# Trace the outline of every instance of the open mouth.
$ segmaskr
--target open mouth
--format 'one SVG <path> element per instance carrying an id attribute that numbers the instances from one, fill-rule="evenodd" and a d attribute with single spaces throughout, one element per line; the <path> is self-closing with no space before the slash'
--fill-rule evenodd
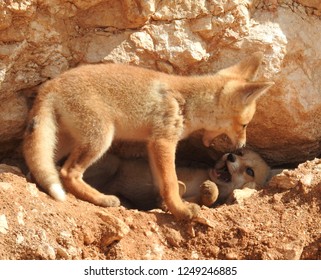
<path id="1" fill-rule="evenodd" d="M 231 182 L 232 177 L 229 171 L 226 162 L 223 167 L 219 168 L 217 168 L 213 169 L 214 176 L 219 180 L 220 180 L 227 183 Z"/>

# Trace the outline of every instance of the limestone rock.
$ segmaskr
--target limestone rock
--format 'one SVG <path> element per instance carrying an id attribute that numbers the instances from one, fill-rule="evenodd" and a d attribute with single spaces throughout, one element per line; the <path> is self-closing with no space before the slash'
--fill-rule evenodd
<path id="1" fill-rule="evenodd" d="M 253 121 L 248 127 L 248 144 L 259 152 L 273 165 L 301 162 L 319 156 L 321 143 L 321 112 L 320 83 L 321 67 L 320 34 L 321 22 L 319 16 L 321 12 L 320 1 L 312 0 L 253 0 L 207 1 L 203 0 L 163 1 L 126 0 L 122 1 L 98 0 L 91 1 L 79 0 L 36 0 L 14 1 L 9 0 L 0 2 L 0 155 L 16 148 L 20 143 L 26 123 L 26 117 L 34 91 L 34 87 L 68 69 L 82 63 L 112 62 L 133 64 L 170 73 L 185 74 L 202 74 L 212 72 L 236 62 L 244 56 L 261 49 L 265 54 L 264 63 L 259 74 L 259 79 L 271 79 L 277 83 L 259 102 L 258 110 Z"/>
<path id="2" fill-rule="evenodd" d="M 276 85 L 259 101 L 258 110 L 253 121 L 249 126 L 249 143 L 254 147 L 267 159 L 273 163 L 303 162 L 307 159 L 312 159 L 320 154 L 321 124 L 321 107 L 320 84 L 321 66 L 320 62 L 321 52 L 318 46 L 321 39 L 319 32 L 321 25 L 321 20 L 311 17 L 299 10 L 292 11 L 288 9 L 280 9 L 273 15 L 262 11 L 255 14 L 256 21 L 264 22 L 273 20 L 274 24 L 278 25 L 281 29 L 286 39 L 286 53 L 280 71 L 275 78 Z"/>

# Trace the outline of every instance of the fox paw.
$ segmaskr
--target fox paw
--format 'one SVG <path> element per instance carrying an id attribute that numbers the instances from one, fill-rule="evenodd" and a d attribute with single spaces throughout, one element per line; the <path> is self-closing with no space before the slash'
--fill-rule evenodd
<path id="1" fill-rule="evenodd" d="M 122 204 L 121 203 L 118 197 L 113 195 L 103 195 L 99 200 L 98 205 L 104 207 L 118 207 Z"/>
<path id="2" fill-rule="evenodd" d="M 217 200 L 219 193 L 219 191 L 217 185 L 213 182 L 209 180 L 205 181 L 205 183 L 204 181 L 200 187 L 200 189 L 201 203 L 206 206 L 208 207 L 212 206 L 215 201 Z"/>
<path id="3" fill-rule="evenodd" d="M 196 204 L 192 203 L 184 203 L 185 208 L 181 211 L 173 213 L 175 217 L 179 220 L 187 221 L 191 220 L 199 215 L 200 210 L 200 206 Z"/>

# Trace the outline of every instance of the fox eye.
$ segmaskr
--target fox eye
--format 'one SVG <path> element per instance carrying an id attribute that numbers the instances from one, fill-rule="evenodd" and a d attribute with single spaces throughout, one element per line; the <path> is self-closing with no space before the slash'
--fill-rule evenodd
<path id="1" fill-rule="evenodd" d="M 254 177 L 255 173 L 254 175 L 254 170 L 252 168 L 248 167 L 246 169 L 246 174 L 252 177 Z"/>

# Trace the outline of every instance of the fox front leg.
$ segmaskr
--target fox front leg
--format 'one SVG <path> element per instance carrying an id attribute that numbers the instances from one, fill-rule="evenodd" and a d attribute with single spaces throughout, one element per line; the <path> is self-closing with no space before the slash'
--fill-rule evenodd
<path id="1" fill-rule="evenodd" d="M 168 209 L 174 216 L 180 220 L 191 220 L 192 218 L 197 216 L 199 210 L 199 206 L 193 203 L 184 203 L 180 195 L 179 190 L 179 186 L 177 177 L 175 169 L 175 160 L 176 142 L 171 141 L 163 139 L 151 141 L 148 145 L 150 159 L 150 163 L 155 182 L 158 186 L 160 190 L 160 193 Z"/>

